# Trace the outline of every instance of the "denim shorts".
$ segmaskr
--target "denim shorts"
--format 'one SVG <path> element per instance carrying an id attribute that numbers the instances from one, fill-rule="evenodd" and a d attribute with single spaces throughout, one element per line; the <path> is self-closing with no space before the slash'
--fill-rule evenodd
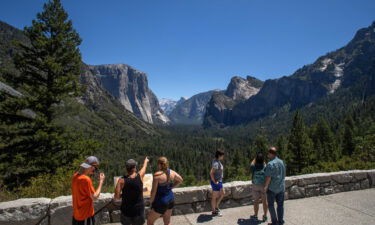
<path id="1" fill-rule="evenodd" d="M 210 183 L 211 181 L 211 186 L 213 191 L 219 191 L 223 188 L 223 184 L 224 183 L 220 182 L 217 184 L 215 184 L 211 179 Z"/>

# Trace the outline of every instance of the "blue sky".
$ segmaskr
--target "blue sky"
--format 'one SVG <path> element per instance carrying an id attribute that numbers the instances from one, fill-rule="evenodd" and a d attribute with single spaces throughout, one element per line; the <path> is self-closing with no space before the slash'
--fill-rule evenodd
<path id="1" fill-rule="evenodd" d="M 358 29 L 369 26 L 375 19 L 375 0 L 315 0 L 311 1 L 297 0 L 105 0 L 61 0 L 83 41 L 81 48 L 84 62 L 91 64 L 126 63 L 148 74 L 150 87 L 159 98 L 168 98 L 177 99 L 181 96 L 190 96 L 197 93 L 217 88 L 224 89 L 233 75 L 241 76 L 252 75 L 263 80 L 289 75 L 302 66 L 313 62 L 317 57 L 343 46 L 350 40 Z M 2 0 L 0 4 L 0 19 L 19 28 L 29 25 L 46 0 Z"/>

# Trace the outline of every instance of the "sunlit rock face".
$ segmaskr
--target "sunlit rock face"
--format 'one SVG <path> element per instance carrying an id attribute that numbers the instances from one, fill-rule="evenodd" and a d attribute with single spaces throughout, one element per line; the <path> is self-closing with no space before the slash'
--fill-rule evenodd
<path id="1" fill-rule="evenodd" d="M 107 64 L 105 65 L 89 66 L 90 71 L 96 76 L 102 86 L 126 108 L 126 109 L 145 121 L 151 123 L 168 123 L 169 119 L 164 113 L 160 106 L 157 98 L 148 86 L 148 80 L 146 74 L 124 64 Z"/>
<path id="2" fill-rule="evenodd" d="M 237 105 L 249 99 L 258 93 L 263 85 L 263 81 L 253 77 L 247 75 L 246 79 L 236 76 L 232 78 L 225 91 L 217 91 L 213 93 L 212 97 L 208 103 L 207 106 L 203 124 L 205 126 L 221 125 L 232 124 L 231 120 L 233 108 Z"/>

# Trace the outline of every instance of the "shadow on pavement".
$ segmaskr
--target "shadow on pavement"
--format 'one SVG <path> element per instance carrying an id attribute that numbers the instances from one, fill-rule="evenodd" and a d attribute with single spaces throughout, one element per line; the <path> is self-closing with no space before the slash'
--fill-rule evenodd
<path id="1" fill-rule="evenodd" d="M 202 223 L 210 221 L 213 219 L 213 216 L 209 214 L 200 214 L 197 219 L 197 223 Z"/>
<path id="2" fill-rule="evenodd" d="M 237 224 L 240 225 L 257 225 L 262 223 L 262 221 L 251 219 L 238 219 Z"/>

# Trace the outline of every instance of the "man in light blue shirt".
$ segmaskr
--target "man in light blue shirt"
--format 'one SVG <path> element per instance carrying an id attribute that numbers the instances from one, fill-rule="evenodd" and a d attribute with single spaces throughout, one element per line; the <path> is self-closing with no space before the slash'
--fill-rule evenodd
<path id="1" fill-rule="evenodd" d="M 284 225 L 284 218 L 283 220 L 284 213 L 284 206 L 283 208 L 284 203 L 285 183 L 285 165 L 283 161 L 277 157 L 277 151 L 275 147 L 271 147 L 268 153 L 268 157 L 270 160 L 266 167 L 265 172 L 266 179 L 265 184 L 265 191 L 267 195 L 268 206 L 272 222 L 268 225 Z M 277 216 L 275 209 L 274 204 L 275 200 L 277 203 Z"/>

